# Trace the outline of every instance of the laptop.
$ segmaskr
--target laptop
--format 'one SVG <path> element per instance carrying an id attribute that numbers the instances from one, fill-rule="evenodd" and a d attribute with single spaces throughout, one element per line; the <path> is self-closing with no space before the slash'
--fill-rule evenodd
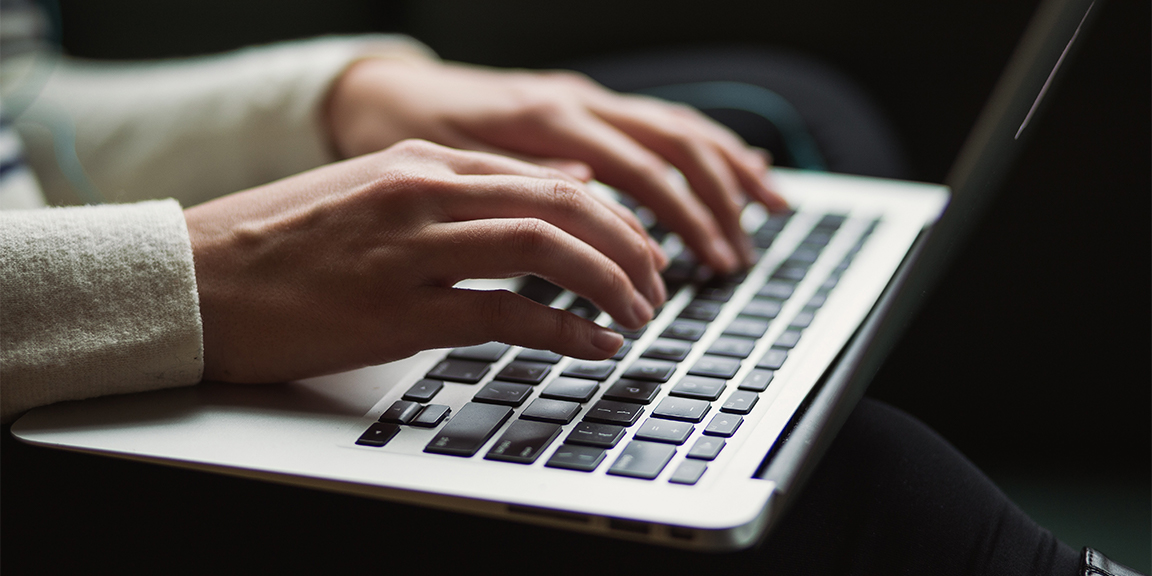
<path id="1" fill-rule="evenodd" d="M 657 232 L 673 261 L 665 275 L 671 297 L 647 328 L 625 332 L 627 344 L 612 361 L 589 362 L 499 343 L 424 352 L 406 360 L 325 377 L 267 386 L 206 383 L 191 387 L 57 404 L 31 411 L 11 427 L 15 437 L 32 444 L 202 470 L 696 550 L 734 550 L 752 546 L 770 532 L 847 417 L 924 294 L 970 228 L 1011 161 L 1069 49 L 1093 10 L 1092 0 L 1047 0 L 1040 8 L 948 177 L 948 186 L 778 169 L 778 186 L 795 211 L 771 215 L 751 206 L 742 218 L 757 247 L 759 262 L 743 275 L 714 279 L 697 265 L 675 236 Z M 471 283 L 470 289 L 512 289 L 527 297 L 609 324 L 611 320 L 587 301 L 535 277 Z"/>

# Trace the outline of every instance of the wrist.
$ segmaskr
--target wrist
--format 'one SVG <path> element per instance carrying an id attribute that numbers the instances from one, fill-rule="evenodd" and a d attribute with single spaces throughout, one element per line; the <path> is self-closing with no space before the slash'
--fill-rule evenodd
<path id="1" fill-rule="evenodd" d="M 332 152 L 339 160 L 383 149 L 407 137 L 397 122 L 396 112 L 400 110 L 400 103 L 389 88 L 404 85 L 403 77 L 421 67 L 426 66 L 426 62 L 408 59 L 369 57 L 351 62 L 333 83 L 325 99 L 323 107 L 323 120 Z"/>

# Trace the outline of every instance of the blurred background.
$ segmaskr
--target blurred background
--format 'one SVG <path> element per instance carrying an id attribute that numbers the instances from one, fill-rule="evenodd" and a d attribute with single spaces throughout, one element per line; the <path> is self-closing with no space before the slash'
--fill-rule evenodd
<path id="1" fill-rule="evenodd" d="M 1150 215 L 1152 159 L 1150 144 L 1150 3 L 1113 0 L 1097 4 L 1098 17 L 1069 64 L 1001 195 L 873 383 L 869 393 L 919 417 L 956 445 L 1038 521 L 1076 549 L 1088 544 L 1135 568 L 1150 572 L 1152 468 L 1152 383 Z M 741 1 L 737 0 L 687 1 L 586 0 L 582 2 L 439 0 L 376 1 L 240 0 L 157 2 L 150 0 L 60 0 L 62 40 L 66 53 L 89 58 L 132 59 L 197 55 L 258 43 L 332 33 L 396 31 L 416 36 L 447 59 L 501 66 L 547 67 L 588 58 L 652 48 L 698 46 L 757 46 L 799 53 L 822 61 L 857 82 L 887 116 L 903 143 L 914 179 L 941 182 L 1038 2 L 1031 0 Z M 14 497 L 5 489 L 5 511 Z"/>

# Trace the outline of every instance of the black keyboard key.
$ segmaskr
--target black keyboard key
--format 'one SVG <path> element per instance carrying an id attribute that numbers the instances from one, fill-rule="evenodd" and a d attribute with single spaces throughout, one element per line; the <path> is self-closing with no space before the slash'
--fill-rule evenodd
<path id="1" fill-rule="evenodd" d="M 536 362 L 550 364 L 557 364 L 564 356 L 554 352 L 545 350 L 527 349 L 523 349 L 516 357 L 516 361 Z"/>
<path id="2" fill-rule="evenodd" d="M 580 404 L 574 402 L 544 398 L 536 398 L 524 411 L 520 417 L 525 419 L 562 424 L 568 424 L 580 412 Z"/>
<path id="3" fill-rule="evenodd" d="M 656 418 L 650 418 L 639 427 L 635 434 L 635 439 L 668 443 L 678 445 L 682 445 L 693 432 L 695 427 L 688 423 Z"/>
<path id="4" fill-rule="evenodd" d="M 715 459 L 726 445 L 726 441 L 718 438 L 707 436 L 700 436 L 686 455 L 687 458 L 710 461 Z"/>
<path id="5" fill-rule="evenodd" d="M 767 351 L 757 364 L 757 368 L 763 368 L 771 370 L 778 370 L 787 358 L 787 350 L 778 349 L 772 348 Z"/>
<path id="6" fill-rule="evenodd" d="M 796 315 L 790 324 L 790 327 L 802 329 L 810 326 L 814 318 L 815 312 L 814 310 L 806 308 Z"/>
<path id="7" fill-rule="evenodd" d="M 473 398 L 474 401 L 495 404 L 500 404 L 508 406 L 520 406 L 531 393 L 532 388 L 528 385 L 497 381 L 487 383 Z"/>
<path id="8" fill-rule="evenodd" d="M 422 406 L 415 402 L 403 400 L 396 400 L 379 418 L 379 422 L 398 424 L 406 424 L 414 418 L 421 410 Z"/>
<path id="9" fill-rule="evenodd" d="M 678 317 L 689 319 L 709 322 L 715 319 L 719 314 L 722 308 L 722 303 L 708 300 L 698 299 L 689 303 L 680 313 Z"/>
<path id="10" fill-rule="evenodd" d="M 489 371 L 490 365 L 486 363 L 466 360 L 447 359 L 436 365 L 427 375 L 431 378 L 471 384 L 479 382 Z"/>
<path id="11" fill-rule="evenodd" d="M 696 423 L 702 421 L 710 408 L 709 402 L 701 400 L 668 396 L 653 410 L 653 415 L 657 417 Z"/>
<path id="12" fill-rule="evenodd" d="M 760 318 L 741 316 L 737 316 L 728 326 L 724 331 L 725 335 L 756 339 L 762 337 L 767 330 L 770 323 L 768 320 Z"/>
<path id="13" fill-rule="evenodd" d="M 801 330 L 788 329 L 781 334 L 773 345 L 774 348 L 789 349 L 795 347 L 799 340 L 802 334 Z"/>
<path id="14" fill-rule="evenodd" d="M 581 297 L 571 303 L 567 308 L 568 311 L 582 318 L 593 321 L 600 315 L 601 311 L 588 299 Z"/>
<path id="15" fill-rule="evenodd" d="M 826 302 L 829 291 L 827 290 L 821 290 L 816 292 L 807 304 L 807 306 L 816 309 L 824 305 L 825 301 Z"/>
<path id="16" fill-rule="evenodd" d="M 546 305 L 550 304 L 553 300 L 563 292 L 563 289 L 556 285 L 535 276 L 527 276 L 523 284 L 517 292 L 521 295 L 535 302 Z"/>
<path id="17" fill-rule="evenodd" d="M 786 300 L 793 294 L 796 283 L 778 280 L 770 280 L 758 291 L 757 295 L 763 297 L 781 300 Z"/>
<path id="18" fill-rule="evenodd" d="M 813 246 L 826 246 L 829 242 L 833 234 L 819 229 L 815 229 L 803 240 L 803 244 Z"/>
<path id="19" fill-rule="evenodd" d="M 633 340 L 625 339 L 622 345 L 612 357 L 611 359 L 615 361 L 620 361 L 630 352 L 634 342 Z"/>
<path id="20" fill-rule="evenodd" d="M 599 382 L 593 380 L 559 377 L 552 381 L 541 393 L 541 397 L 562 400 L 566 400 L 581 403 L 589 401 L 595 394 L 599 387 Z"/>
<path id="21" fill-rule="evenodd" d="M 646 330 L 648 325 L 647 325 L 635 330 L 631 330 L 613 321 L 609 326 L 611 330 L 615 331 L 623 336 L 627 339 L 636 340 L 640 338 Z"/>
<path id="22" fill-rule="evenodd" d="M 677 363 L 661 360 L 639 358 L 621 375 L 626 378 L 656 382 L 666 382 L 672 375 L 675 371 L 677 367 Z"/>
<path id="23" fill-rule="evenodd" d="M 655 479 L 676 453 L 675 445 L 634 440 L 627 445 L 608 471 L 608 474 L 644 479 Z"/>
<path id="24" fill-rule="evenodd" d="M 424 407 L 416 417 L 409 422 L 410 426 L 425 427 L 430 428 L 438 426 L 448 415 L 451 411 L 448 406 L 436 404 L 431 404 Z"/>
<path id="25" fill-rule="evenodd" d="M 748 414 L 758 401 L 758 394 L 754 392 L 743 390 L 737 390 L 730 395 L 721 407 L 721 411 L 725 413 L 736 414 Z"/>
<path id="26" fill-rule="evenodd" d="M 616 369 L 616 362 L 612 360 L 593 361 L 581 360 L 574 360 L 562 373 L 563 376 L 591 379 L 601 381 L 605 380 Z"/>
<path id="27" fill-rule="evenodd" d="M 548 374 L 552 367 L 548 364 L 518 361 L 514 361 L 507 364 L 495 377 L 495 379 L 535 385 L 541 382 Z"/>
<path id="28" fill-rule="evenodd" d="M 733 436 L 743 421 L 742 416 L 734 414 L 718 413 L 712 419 L 706 427 L 703 433 L 710 436 L 729 437 Z"/>
<path id="29" fill-rule="evenodd" d="M 745 307 L 741 312 L 741 315 L 761 318 L 772 319 L 778 315 L 782 307 L 783 303 L 778 300 L 763 298 L 753 298 Z"/>
<path id="30" fill-rule="evenodd" d="M 473 360 L 490 363 L 498 360 L 506 353 L 510 346 L 500 342 L 488 342 L 488 343 L 472 346 L 457 348 L 452 351 L 448 356 L 450 358 Z"/>
<path id="31" fill-rule="evenodd" d="M 485 459 L 526 464 L 532 464 L 560 433 L 562 427 L 556 424 L 523 420 L 517 420 L 511 424 L 485 456 Z"/>
<path id="32" fill-rule="evenodd" d="M 656 339 L 642 355 L 642 357 L 677 362 L 682 361 L 689 353 L 692 347 L 691 343 L 683 340 L 661 339 Z"/>
<path id="33" fill-rule="evenodd" d="M 443 387 L 443 382 L 437 380 L 427 379 L 422 379 L 417 382 L 404 394 L 403 399 L 414 402 L 429 402 Z"/>
<path id="34" fill-rule="evenodd" d="M 356 442 L 357 445 L 376 447 L 382 447 L 400 432 L 400 427 L 395 424 L 376 422 L 371 425 L 359 438 Z"/>
<path id="35" fill-rule="evenodd" d="M 577 424 L 565 440 L 566 443 L 609 448 L 613 448 L 625 434 L 625 427 L 616 425 L 589 422 L 585 421 Z"/>
<path id="36" fill-rule="evenodd" d="M 795 282 L 801 281 L 807 273 L 810 267 L 810 263 L 794 260 L 784 261 L 771 276 L 773 280 L 781 280 Z"/>
<path id="37" fill-rule="evenodd" d="M 655 398 L 659 391 L 660 387 L 660 383 L 626 379 L 621 379 L 614 384 L 605 391 L 603 398 L 612 400 L 642 404 L 648 404 Z"/>
<path id="38" fill-rule="evenodd" d="M 750 355 L 756 344 L 754 340 L 744 338 L 727 336 L 721 336 L 715 340 L 708 350 L 708 354 L 743 359 Z"/>
<path id="39" fill-rule="evenodd" d="M 765 391 L 774 377 L 775 372 L 772 370 L 756 368 L 746 376 L 739 386 L 739 389 L 760 392 Z"/>
<path id="40" fill-rule="evenodd" d="M 819 228 L 836 229 L 840 227 L 848 217 L 846 215 L 838 214 L 825 214 L 816 226 Z"/>
<path id="41" fill-rule="evenodd" d="M 587 421 L 604 423 L 630 427 L 637 421 L 644 410 L 643 406 L 638 404 L 606 400 L 600 400 L 590 408 L 583 418 Z"/>
<path id="42" fill-rule="evenodd" d="M 474 455 L 508 419 L 513 413 L 511 407 L 470 402 L 464 405 L 448 422 L 425 448 L 424 452 L 467 457 Z"/>
<path id="43" fill-rule="evenodd" d="M 707 324 L 699 321 L 683 319 L 678 319 L 670 323 L 661 336 L 665 338 L 669 338 L 688 341 L 698 341 L 707 329 Z"/>
<path id="44" fill-rule="evenodd" d="M 589 472 L 594 471 L 605 458 L 606 450 L 599 447 L 565 444 L 557 449 L 545 465 L 547 467 Z"/>
<path id="45" fill-rule="evenodd" d="M 699 299 L 720 302 L 727 302 L 733 296 L 738 285 L 732 284 L 726 284 L 710 283 L 699 288 L 696 297 Z"/>
<path id="46" fill-rule="evenodd" d="M 717 400 L 726 388 L 726 381 L 714 378 L 691 376 L 683 377 L 670 391 L 670 395 L 712 401 Z"/>
<path id="47" fill-rule="evenodd" d="M 686 485 L 695 485 L 706 471 L 707 467 L 706 462 L 702 460 L 685 459 L 677 468 L 669 479 L 670 483 Z"/>
<path id="48" fill-rule="evenodd" d="M 661 275 L 666 285 L 667 294 L 672 295 L 677 293 L 681 287 L 690 282 L 694 279 L 697 273 L 698 266 L 692 259 L 674 258 Z"/>
<path id="49" fill-rule="evenodd" d="M 741 367 L 741 362 L 739 358 L 733 358 L 716 356 L 704 355 L 695 363 L 689 371 L 689 375 L 718 378 L 727 380 L 735 376 Z"/>
<path id="50" fill-rule="evenodd" d="M 801 244 L 788 259 L 796 262 L 813 263 L 818 259 L 822 251 L 821 247 L 813 246 L 808 246 Z"/>

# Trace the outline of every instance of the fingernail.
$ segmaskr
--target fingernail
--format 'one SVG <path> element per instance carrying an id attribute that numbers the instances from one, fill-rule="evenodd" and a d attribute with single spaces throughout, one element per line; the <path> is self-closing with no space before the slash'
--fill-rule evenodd
<path id="1" fill-rule="evenodd" d="M 734 272 L 739 265 L 739 260 L 733 249 L 725 239 L 717 238 L 712 243 L 713 252 L 721 259 L 721 269 L 716 272 L 729 273 Z"/>
<path id="2" fill-rule="evenodd" d="M 741 233 L 736 240 L 743 267 L 749 267 L 753 265 L 755 260 L 753 250 L 753 246 L 751 238 Z"/>
<path id="3" fill-rule="evenodd" d="M 623 336 L 606 328 L 598 328 L 593 334 L 591 343 L 594 347 L 611 355 L 616 353 L 623 344 Z"/>
<path id="4" fill-rule="evenodd" d="M 647 299 L 638 292 L 634 292 L 634 297 L 631 311 L 634 318 L 637 322 L 637 326 L 645 324 L 651 320 L 654 313 L 654 309 Z"/>
<path id="5" fill-rule="evenodd" d="M 666 289 L 664 285 L 663 279 L 659 273 L 653 271 L 650 281 L 650 289 L 648 290 L 647 299 L 652 306 L 657 307 L 661 305 L 666 301 L 667 297 Z"/>
<path id="6" fill-rule="evenodd" d="M 667 267 L 669 260 L 660 245 L 652 238 L 648 236 L 647 240 L 653 255 L 656 259 L 656 265 L 659 270 L 662 270 Z"/>

